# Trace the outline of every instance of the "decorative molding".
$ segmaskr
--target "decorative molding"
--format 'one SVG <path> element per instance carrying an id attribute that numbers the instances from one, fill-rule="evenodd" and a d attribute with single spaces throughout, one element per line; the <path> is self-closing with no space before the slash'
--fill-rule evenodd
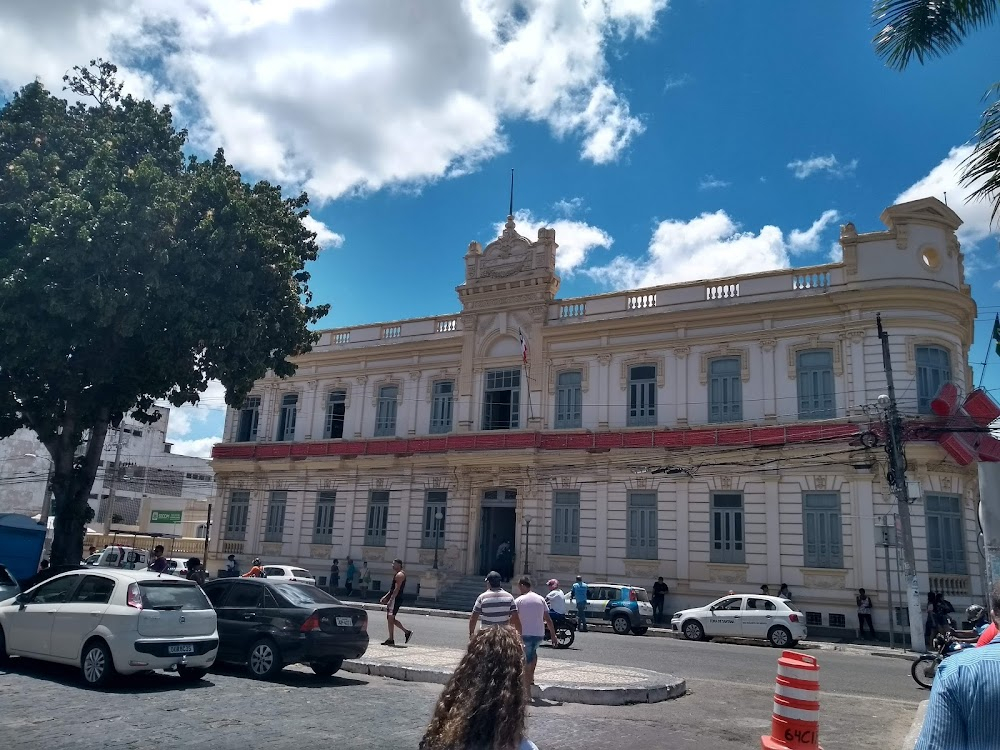
<path id="1" fill-rule="evenodd" d="M 815 335 L 807 341 L 788 346 L 788 377 L 793 380 L 796 378 L 797 368 L 797 356 L 800 352 L 814 350 L 832 350 L 833 368 L 835 376 L 843 376 L 844 372 L 842 342 L 838 341 L 830 341 L 822 339 L 819 335 Z"/>
<path id="2" fill-rule="evenodd" d="M 538 302 L 539 303 L 545 302 L 544 292 L 539 292 L 528 294 L 506 296 L 496 299 L 485 299 L 475 300 L 465 303 L 465 308 L 473 310 L 484 309 L 515 304 Z"/>
<path id="3" fill-rule="evenodd" d="M 435 553 L 435 549 L 420 548 L 417 555 L 419 564 L 429 566 L 433 565 Z M 438 561 L 440 567 L 442 556 L 443 548 L 438 548 Z"/>
<path id="4" fill-rule="evenodd" d="M 656 577 L 660 572 L 661 564 L 659 560 L 650 560 L 624 559 L 625 574 L 626 578 L 643 580 Z"/>
<path id="5" fill-rule="evenodd" d="M 426 402 L 429 403 L 433 402 L 434 385 L 440 382 L 453 382 L 453 393 L 452 391 L 453 405 L 457 395 L 457 376 L 448 371 L 443 371 L 437 375 L 429 377 L 426 384 Z"/>
<path id="6" fill-rule="evenodd" d="M 601 353 L 603 354 L 599 354 L 597 358 L 600 365 L 605 366 L 609 365 L 612 359 L 612 355 L 605 353 Z"/>
<path id="7" fill-rule="evenodd" d="M 638 354 L 621 361 L 620 380 L 621 390 L 626 391 L 628 387 L 629 370 L 632 366 L 653 364 L 656 369 L 656 382 L 659 389 L 665 387 L 665 356 L 650 356 L 646 351 L 640 351 Z"/>
<path id="8" fill-rule="evenodd" d="M 320 544 L 310 544 L 310 554 L 313 559 L 332 559 L 333 553 L 333 549 L 332 545 Z"/>
<path id="9" fill-rule="evenodd" d="M 262 544 L 262 555 L 265 557 L 278 557 L 282 556 L 283 548 L 283 543 L 279 542 L 267 542 Z"/>
<path id="10" fill-rule="evenodd" d="M 949 475 L 945 475 L 940 477 L 940 482 L 941 490 L 945 492 L 952 492 L 953 482 L 953 477 Z"/>
<path id="11" fill-rule="evenodd" d="M 589 380 L 590 368 L 589 363 L 580 361 L 574 358 L 568 359 L 564 359 L 548 360 L 547 365 L 549 374 L 548 381 L 549 394 L 554 394 L 556 390 L 558 375 L 563 372 L 576 371 L 580 371 L 581 375 L 581 391 L 586 394 L 589 390 Z"/>
<path id="12" fill-rule="evenodd" d="M 386 486 L 386 479 L 382 477 L 373 477 L 370 481 L 370 487 L 377 490 L 380 489 L 384 489 Z"/>
<path id="13" fill-rule="evenodd" d="M 953 343 L 942 337 L 923 335 L 919 336 L 905 336 L 906 354 L 906 363 L 907 371 L 914 376 L 916 372 L 916 348 L 922 346 L 932 346 L 941 348 L 948 352 L 952 374 L 952 381 L 960 381 L 959 372 L 956 368 L 956 362 L 961 368 L 963 359 Z"/>
<path id="14" fill-rule="evenodd" d="M 777 340 L 774 338 L 763 338 L 756 341 L 764 353 L 771 352 L 776 348 L 777 344 Z"/>
<path id="15" fill-rule="evenodd" d="M 672 351 L 675 357 L 679 359 L 685 359 L 689 355 L 691 351 L 691 347 L 686 345 L 680 345 L 672 348 Z"/>
<path id="16" fill-rule="evenodd" d="M 833 590 L 843 590 L 847 588 L 846 584 L 847 570 L 841 569 L 829 569 L 807 568 L 800 568 L 803 579 L 803 586 L 807 588 Z"/>
<path id="17" fill-rule="evenodd" d="M 582 559 L 580 556 L 558 555 L 548 555 L 548 567 L 550 572 L 558 574 L 575 575 L 580 571 Z"/>
<path id="18" fill-rule="evenodd" d="M 530 308 L 529 312 L 531 319 L 534 323 L 541 323 L 545 320 L 547 312 L 547 307 L 539 305 Z"/>
<path id="19" fill-rule="evenodd" d="M 868 334 L 864 329 L 853 329 L 842 332 L 838 335 L 841 340 L 846 340 L 852 343 L 862 343 Z"/>
<path id="20" fill-rule="evenodd" d="M 827 476 L 823 475 L 818 475 L 813 477 L 813 484 L 815 490 L 826 490 L 828 486 L 828 480 Z"/>
<path id="21" fill-rule="evenodd" d="M 366 562 L 385 562 L 388 547 L 376 547 L 362 546 L 362 560 Z"/>
<path id="22" fill-rule="evenodd" d="M 709 576 L 709 580 L 714 583 L 735 584 L 746 584 L 749 566 L 745 564 L 730 564 L 708 563 Z"/>
<path id="23" fill-rule="evenodd" d="M 289 480 L 272 480 L 267 483 L 266 488 L 267 492 L 278 491 L 289 491 L 292 487 L 293 483 Z"/>
<path id="24" fill-rule="evenodd" d="M 384 375 L 378 377 L 373 384 L 371 399 L 371 405 L 377 408 L 379 400 L 379 394 L 382 388 L 388 386 L 394 386 L 398 389 L 396 398 L 397 404 L 403 399 L 404 388 L 402 379 L 395 375 Z"/>
<path id="25" fill-rule="evenodd" d="M 724 344 L 718 348 L 702 352 L 700 358 L 699 380 L 702 385 L 708 385 L 710 362 L 715 359 L 730 358 L 738 358 L 740 362 L 740 375 L 742 383 L 746 383 L 750 381 L 749 358 L 749 349 L 745 347 L 735 347 Z"/>
<path id="26" fill-rule="evenodd" d="M 731 490 L 733 485 L 733 480 L 732 476 L 728 475 L 723 475 L 718 478 L 718 483 L 720 488 L 724 490 Z"/>
<path id="27" fill-rule="evenodd" d="M 360 375 L 355 378 L 356 384 L 364 386 L 368 381 L 368 375 Z"/>
<path id="28" fill-rule="evenodd" d="M 317 488 L 320 490 L 337 490 L 340 483 L 337 479 L 327 478 L 317 480 Z"/>
<path id="29" fill-rule="evenodd" d="M 961 244 L 954 233 L 949 233 L 947 240 L 947 253 L 949 258 L 953 258 L 959 256 L 961 253 Z"/>

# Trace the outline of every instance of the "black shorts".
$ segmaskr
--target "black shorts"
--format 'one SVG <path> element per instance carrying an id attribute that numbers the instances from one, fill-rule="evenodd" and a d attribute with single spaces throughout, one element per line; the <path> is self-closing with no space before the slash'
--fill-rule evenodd
<path id="1" fill-rule="evenodd" d="M 398 598 L 391 602 L 390 602 L 387 608 L 387 612 L 391 613 L 394 617 L 397 614 L 401 606 L 401 602 Z"/>

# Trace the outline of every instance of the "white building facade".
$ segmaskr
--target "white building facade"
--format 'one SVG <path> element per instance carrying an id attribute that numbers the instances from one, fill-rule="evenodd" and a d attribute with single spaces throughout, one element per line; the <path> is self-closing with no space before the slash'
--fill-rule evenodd
<path id="1" fill-rule="evenodd" d="M 855 590 L 863 586 L 875 600 L 877 629 L 905 620 L 897 582 L 897 549 L 889 548 L 888 570 L 881 530 L 897 512 L 886 479 L 886 455 L 881 447 L 865 448 L 858 437 L 873 425 L 872 406 L 887 388 L 874 319 L 879 312 L 888 331 L 900 409 L 911 420 L 930 419 L 930 401 L 943 381 L 971 389 L 968 355 L 976 315 L 955 234 L 960 217 L 934 198 L 891 207 L 881 215 L 887 230 L 859 235 L 852 224 L 841 229 L 841 263 L 570 299 L 557 299 L 554 230 L 539 230 L 537 241 L 518 236 L 513 220 L 491 245 L 469 244 L 458 314 L 325 331 L 312 352 L 297 359 L 296 376 L 261 380 L 242 409 L 227 412 L 224 442 L 213 451 L 217 485 L 213 565 L 230 555 L 303 565 L 324 578 L 332 558 L 367 560 L 375 578 L 387 580 L 391 559 L 401 557 L 426 598 L 493 567 L 498 545 L 512 542 L 517 572 L 645 585 L 662 575 L 671 586 L 667 609 L 701 603 L 728 592 L 787 583 L 813 628 L 855 629 Z M 977 544 L 975 466 L 960 467 L 933 441 L 907 443 L 908 477 L 922 488 L 911 509 L 921 586 L 945 593 L 957 608 L 983 595 Z"/>

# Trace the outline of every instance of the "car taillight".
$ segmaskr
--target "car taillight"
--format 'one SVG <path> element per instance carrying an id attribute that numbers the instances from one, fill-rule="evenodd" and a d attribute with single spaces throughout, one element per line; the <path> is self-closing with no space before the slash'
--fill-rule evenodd
<path id="1" fill-rule="evenodd" d="M 792 622 L 797 623 L 799 620 L 798 615 L 794 613 L 793 613 L 789 615 L 789 621 Z"/>
<path id="2" fill-rule="evenodd" d="M 143 606 L 141 594 L 138 584 L 132 582 L 127 589 L 127 606 L 142 610 Z"/>
<path id="3" fill-rule="evenodd" d="M 318 615 L 314 613 L 315 614 L 310 615 L 300 628 L 300 632 L 305 633 L 321 629 L 320 619 Z"/>
<path id="4" fill-rule="evenodd" d="M 368 619 L 366 614 L 359 617 L 358 622 L 361 632 L 367 633 L 367 629 Z"/>
<path id="5" fill-rule="evenodd" d="M 635 591 L 630 591 L 629 597 L 630 601 L 636 602 L 638 599 L 637 595 Z"/>

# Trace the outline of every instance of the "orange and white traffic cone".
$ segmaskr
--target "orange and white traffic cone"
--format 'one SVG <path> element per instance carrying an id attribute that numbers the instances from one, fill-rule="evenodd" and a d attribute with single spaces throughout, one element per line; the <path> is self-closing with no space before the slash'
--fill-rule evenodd
<path id="1" fill-rule="evenodd" d="M 784 651 L 778 663 L 773 709 L 771 735 L 761 737 L 761 750 L 822 750 L 819 744 L 819 686 L 818 675 L 819 667 L 815 657 L 793 651 Z"/>

